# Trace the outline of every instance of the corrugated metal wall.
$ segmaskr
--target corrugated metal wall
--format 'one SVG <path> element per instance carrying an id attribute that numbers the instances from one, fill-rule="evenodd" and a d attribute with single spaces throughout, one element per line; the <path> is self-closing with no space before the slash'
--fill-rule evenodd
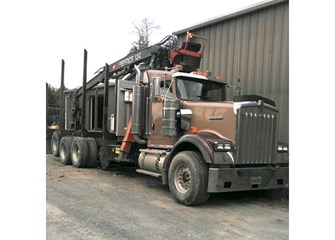
<path id="1" fill-rule="evenodd" d="M 208 70 L 212 72 L 214 76 L 220 75 L 223 81 L 227 82 L 231 85 L 236 85 L 239 78 L 241 82 L 240 84 L 244 94 L 258 94 L 274 100 L 280 112 L 279 135 L 279 140 L 289 143 L 289 1 L 278 0 L 272 2 L 260 5 L 241 12 L 219 18 L 215 21 L 200 24 L 190 28 L 175 32 L 180 40 L 185 39 L 185 32 L 190 31 L 196 34 L 208 37 L 208 42 L 200 68 L 200 72 Z M 229 95 L 231 100 L 233 94 L 233 89 L 230 89 Z"/>

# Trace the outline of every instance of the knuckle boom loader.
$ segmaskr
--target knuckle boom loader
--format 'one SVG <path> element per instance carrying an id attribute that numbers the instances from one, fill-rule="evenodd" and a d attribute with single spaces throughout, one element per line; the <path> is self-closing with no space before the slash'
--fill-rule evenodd
<path id="1" fill-rule="evenodd" d="M 87 82 L 87 51 L 84 50 L 83 84 L 80 88 L 64 91 L 64 75 L 65 63 L 62 59 L 61 86 L 60 129 L 54 132 L 51 141 L 52 154 L 66 165 L 71 164 L 77 168 L 96 167 L 107 169 L 112 162 L 125 163 L 135 165 L 137 172 L 159 178 L 164 185 L 168 185 L 173 196 L 180 203 L 186 205 L 196 205 L 206 202 L 211 193 L 267 189 L 278 189 L 288 187 L 288 146 L 277 141 L 279 111 L 272 100 L 256 95 L 236 95 L 231 102 L 227 100 L 227 83 L 216 79 L 208 74 L 197 72 L 208 39 L 188 32 L 184 43 L 178 48 L 177 36 L 171 35 L 166 37 L 160 42 L 147 48 L 133 52 L 113 64 L 107 64 L 97 72 L 93 78 Z"/>

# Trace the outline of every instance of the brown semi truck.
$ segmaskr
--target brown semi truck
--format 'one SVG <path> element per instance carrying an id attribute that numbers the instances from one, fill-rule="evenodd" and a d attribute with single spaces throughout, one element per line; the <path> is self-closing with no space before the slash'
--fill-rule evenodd
<path id="1" fill-rule="evenodd" d="M 85 49 L 83 87 L 66 92 L 62 90 L 61 103 L 60 130 L 53 134 L 51 145 L 53 156 L 60 156 L 62 164 L 71 164 L 77 167 L 95 167 L 108 168 L 111 162 L 131 163 L 137 166 L 137 172 L 160 178 L 163 184 L 169 185 L 169 189 L 177 201 L 185 205 L 197 205 L 205 202 L 211 193 L 237 191 L 286 188 L 288 184 L 288 146 L 277 142 L 279 112 L 272 100 L 256 95 L 238 95 L 228 102 L 226 94 L 227 84 L 204 73 L 196 72 L 208 39 L 192 34 L 187 34 L 186 41 L 179 48 L 175 36 L 170 36 L 153 46 L 130 54 L 124 58 L 110 65 L 106 65 L 93 79 L 86 83 L 86 71 L 87 53 Z M 61 88 L 64 89 L 64 61 L 62 61 L 62 73 Z"/>

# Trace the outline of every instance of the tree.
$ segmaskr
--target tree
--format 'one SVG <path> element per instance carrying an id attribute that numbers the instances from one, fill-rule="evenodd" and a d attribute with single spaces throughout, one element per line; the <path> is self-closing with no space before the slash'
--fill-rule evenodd
<path id="1" fill-rule="evenodd" d="M 146 18 L 145 18 L 140 21 L 140 22 L 136 24 L 133 21 L 133 31 L 137 36 L 137 41 L 134 41 L 130 50 L 130 52 L 132 52 L 143 49 L 149 46 L 150 38 L 151 35 L 155 29 L 159 29 L 160 27 L 161 26 L 157 25 L 152 21 Z"/>
<path id="2" fill-rule="evenodd" d="M 50 125 L 59 123 L 59 113 L 60 95 L 60 89 L 58 88 L 56 88 L 47 83 L 46 84 L 46 122 L 47 126 L 51 126 Z"/>
<path id="3" fill-rule="evenodd" d="M 47 105 L 59 105 L 60 101 L 60 89 L 58 88 L 56 88 L 47 83 L 46 83 Z"/>

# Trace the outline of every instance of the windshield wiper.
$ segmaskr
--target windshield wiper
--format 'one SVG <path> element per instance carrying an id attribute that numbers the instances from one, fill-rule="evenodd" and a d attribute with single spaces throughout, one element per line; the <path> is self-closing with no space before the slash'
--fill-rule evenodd
<path id="1" fill-rule="evenodd" d="M 198 95 L 197 97 L 198 97 L 202 100 L 214 101 L 214 99 L 210 97 L 202 95 Z"/>

